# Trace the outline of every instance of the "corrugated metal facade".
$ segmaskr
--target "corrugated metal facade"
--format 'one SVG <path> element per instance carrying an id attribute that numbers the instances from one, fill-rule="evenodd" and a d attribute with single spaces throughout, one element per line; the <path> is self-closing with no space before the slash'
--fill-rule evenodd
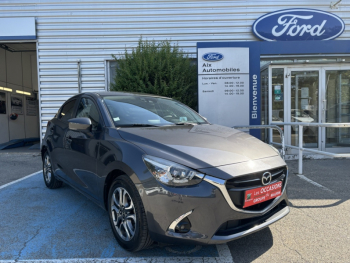
<path id="1" fill-rule="evenodd" d="M 341 2 L 338 9 L 330 9 L 330 0 L 324 1 L 263 1 L 259 0 L 249 1 L 191 1 L 185 0 L 175 1 L 137 0 L 122 1 L 102 0 L 40 0 L 36 1 L 24 0 L 1 0 L 0 5 L 0 17 L 36 17 L 37 36 L 38 44 L 39 88 L 41 103 L 41 131 L 45 133 L 47 121 L 52 118 L 64 101 L 78 92 L 77 60 L 81 60 L 81 86 L 83 92 L 104 90 L 106 85 L 106 77 L 105 60 L 111 59 L 111 54 L 118 54 L 137 45 L 137 41 L 141 37 L 158 40 L 170 39 L 177 42 L 185 51 L 194 56 L 196 51 L 196 42 L 203 41 L 235 41 L 256 40 L 251 31 L 251 27 L 254 21 L 263 14 L 282 9 L 291 8 L 313 8 L 334 13 L 341 17 L 348 26 L 350 21 L 350 1 Z M 350 28 L 347 27 L 344 32 L 338 39 L 350 39 Z"/>

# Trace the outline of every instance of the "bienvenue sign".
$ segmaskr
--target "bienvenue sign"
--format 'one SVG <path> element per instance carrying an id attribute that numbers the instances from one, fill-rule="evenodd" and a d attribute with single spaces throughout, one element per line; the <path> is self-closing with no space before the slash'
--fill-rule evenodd
<path id="1" fill-rule="evenodd" d="M 273 12 L 262 16 L 255 21 L 252 27 L 254 34 L 259 38 L 266 41 L 274 41 L 319 40 L 331 40 L 341 35 L 345 28 L 345 24 L 343 20 L 337 16 L 331 13 L 323 11 L 311 9 L 305 9 L 301 8 L 299 9 L 289 9 Z"/>

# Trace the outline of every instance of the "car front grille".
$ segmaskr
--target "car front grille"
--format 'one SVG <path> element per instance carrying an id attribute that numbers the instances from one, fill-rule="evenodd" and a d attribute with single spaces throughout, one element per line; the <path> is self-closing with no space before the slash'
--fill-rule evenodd
<path id="1" fill-rule="evenodd" d="M 256 188 L 263 187 L 262 180 L 261 181 L 262 175 L 266 172 L 270 172 L 272 176 L 271 184 L 282 181 L 282 191 L 284 188 L 286 183 L 287 177 L 287 173 L 288 171 L 286 166 L 281 167 L 269 170 L 265 170 L 260 172 L 239 176 L 226 181 L 226 187 L 232 201 L 237 208 L 250 211 L 259 211 L 264 209 L 270 205 L 274 200 L 274 199 L 269 200 L 243 209 L 244 201 L 244 197 L 245 191 Z"/>

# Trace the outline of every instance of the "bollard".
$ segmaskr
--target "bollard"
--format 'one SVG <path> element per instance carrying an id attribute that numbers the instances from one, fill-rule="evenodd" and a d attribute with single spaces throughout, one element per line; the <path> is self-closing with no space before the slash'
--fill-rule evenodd
<path id="1" fill-rule="evenodd" d="M 303 127 L 302 125 L 298 125 L 299 141 L 299 149 L 298 166 L 298 175 L 302 175 L 303 173 Z"/>

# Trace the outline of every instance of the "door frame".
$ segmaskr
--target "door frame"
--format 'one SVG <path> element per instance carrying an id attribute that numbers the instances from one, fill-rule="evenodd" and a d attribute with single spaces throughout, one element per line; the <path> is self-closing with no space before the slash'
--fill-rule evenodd
<path id="1" fill-rule="evenodd" d="M 322 122 L 326 124 L 326 111 L 325 106 L 327 106 L 326 87 L 327 89 L 326 80 L 326 71 L 329 70 L 350 70 L 350 65 L 348 64 L 334 64 L 330 65 L 326 65 L 322 67 L 321 72 L 322 70 L 323 80 L 323 84 L 324 86 L 322 90 L 323 99 L 322 100 Z M 349 153 L 350 151 L 350 147 L 329 148 L 326 148 L 326 127 L 322 127 L 321 129 L 323 136 L 322 150 L 324 151 L 336 153 Z M 339 129 L 341 128 L 336 128 Z"/>
<path id="2" fill-rule="evenodd" d="M 268 97 L 268 124 L 272 122 L 272 85 L 272 69 L 276 68 L 284 70 L 284 79 L 283 83 L 284 87 L 284 122 L 291 122 L 291 71 L 319 71 L 319 83 L 318 106 L 318 123 L 325 123 L 326 119 L 326 70 L 350 70 L 350 65 L 348 64 L 333 63 L 329 64 L 306 64 L 272 65 L 268 65 L 268 84 L 269 88 Z M 350 152 L 350 147 L 346 147 L 334 149 L 330 148 L 326 148 L 326 127 L 318 128 L 318 145 L 317 150 L 337 153 L 346 152 Z M 288 125 L 284 127 L 285 144 L 291 145 L 291 126 Z M 298 150 L 288 149 L 288 154 L 296 154 Z M 269 140 L 271 143 L 273 139 L 271 131 L 269 134 Z"/>

